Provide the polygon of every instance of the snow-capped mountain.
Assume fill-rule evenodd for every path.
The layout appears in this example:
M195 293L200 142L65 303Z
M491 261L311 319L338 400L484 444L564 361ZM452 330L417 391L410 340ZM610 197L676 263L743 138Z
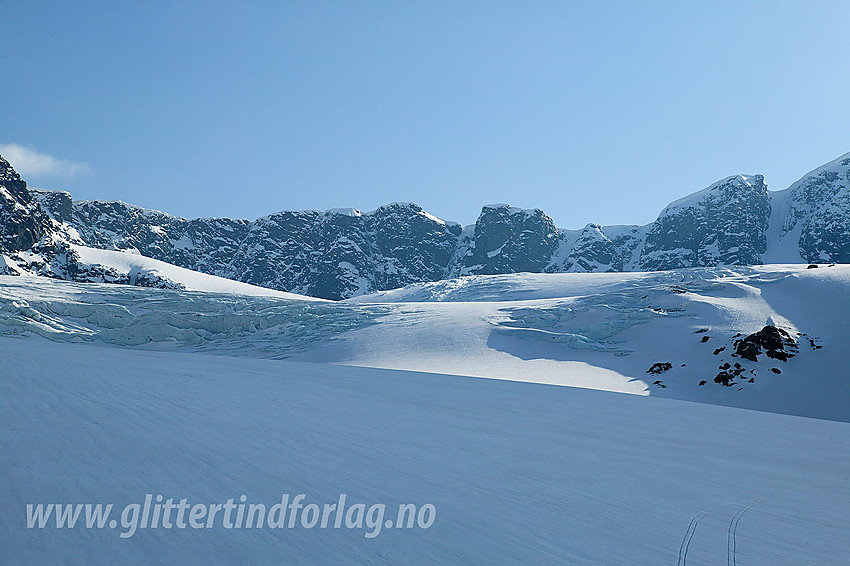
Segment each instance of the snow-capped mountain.
M64 221L72 218L73 204L68 193L38 191L39 200L34 199L26 184L8 163L0 156L0 275L37 275L58 279L86 282L128 284L136 286L216 292L240 295L301 299L307 298L276 290L256 286L177 266L139 253L135 250L108 250L87 246L77 231ZM87 232L87 237L97 245L105 245L109 238L101 234ZM154 218L168 216L161 213L152 212L132 207L139 217ZM130 214L128 218L131 224L134 220Z
M353 210L282 212L257 221L184 219L120 203L74 202L66 192L29 191L7 164L2 180L3 247L0 253L0 450L5 455L0 480L10 495L0 509L5 555L23 564L66 560L111 563L115 556L158 556L187 563L243 562L246 547L260 563L292 555L313 563L364 562L529 563L636 564L833 563L850 554L846 522L850 417L844 351L849 338L850 265L806 266L800 260L847 261L848 155L778 193L769 193L759 176L733 176L670 206L650 225L559 230L544 212L490 204L473 227L447 223L410 204L393 204L366 214ZM285 532L220 524L189 535L152 524L125 540L145 497L208 502L259 501L277 505L283 490L323 503L345 493L350 502L428 503L440 510L438 523L415 536L380 516L370 528L386 528L381 538L305 525ZM341 301L314 300L194 271L186 267L319 295L357 297ZM83 528L85 501L111 501L102 526ZM55 510L56 526L22 517L41 502ZM798 265L678 268L693 265L787 260ZM75 502L79 528L62 528L72 507L55 501ZM411 279L423 282L363 296L368 289L396 287ZM668 270L634 273L644 266Z
M788 189L771 194L771 215L769 240L772 245L764 257L765 262L794 260L798 257L807 262L825 262L850 263L850 152L841 157L813 171L792 185Z
M498 274L520 272L541 272L546 268L550 259L557 249L559 241L559 233L551 218L538 208L532 210L515 208L505 204L485 205L475 225L464 232L459 241L458 251L449 271L454 275L489 274Z
M265 287L324 298L341 299L422 282L431 282L462 275L528 272L619 272L770 263L850 262L850 152L808 174L784 191L770 192L762 175L734 175L667 206L655 221L645 226L602 226L592 223L579 230L559 229L541 209L519 209L504 204L486 205L474 225L465 227L437 218L413 203L394 203L366 213L353 209L280 212L254 221L218 218L186 219L120 202L102 201L74 201L68 192L33 189L3 210L18 210L18 220L4 221L4 230L18 235L17 248L34 241L46 228L45 212L60 226L75 229L85 244L102 249L128 250L182 267ZM3 161L4 196L21 193L19 176ZM31 215L31 227L21 228L20 219Z

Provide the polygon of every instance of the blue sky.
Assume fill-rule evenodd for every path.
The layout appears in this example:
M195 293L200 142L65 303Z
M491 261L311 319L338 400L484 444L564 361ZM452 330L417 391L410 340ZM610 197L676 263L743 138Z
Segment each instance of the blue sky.
M561 227L576 228L588 223L649 223L667 203L734 173L764 173L771 189L782 189L811 169L850 150L850 2L162 2L62 2L0 1L0 64L0 145L32 186L69 189L76 198L118 199L184 216L258 217L283 209L354 207L367 211L391 201L414 201L440 217L471 224L484 204L498 202L545 209Z

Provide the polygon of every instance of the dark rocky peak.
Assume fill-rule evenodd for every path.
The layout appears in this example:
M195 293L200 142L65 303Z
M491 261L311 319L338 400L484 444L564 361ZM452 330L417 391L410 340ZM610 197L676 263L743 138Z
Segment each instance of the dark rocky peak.
M365 213L355 209L283 211L256 220L186 219L116 201L74 201L63 191L27 190L25 182L3 161L3 249L26 249L52 228L43 208L55 220L75 227L88 246L111 249L134 249L147 256L195 270L281 290L334 299L462 275L528 272L581 272L659 270L705 266L774 263L850 262L850 153L806 175L786 191L769 192L761 175L733 175L666 207L655 221L645 226L602 226L592 223L579 230L556 229L553 220L540 209L521 209L502 204L484 206L475 224L465 227L441 220L412 203L395 202Z
M0 185L6 190L9 198L13 198L22 204L29 204L31 198L27 190L27 184L14 169L9 162L0 155Z
M58 221L69 223L73 221L73 217L74 203L71 194L66 191L61 190L43 189L31 187L28 189L33 199L37 201L48 214Z
M705 189L668 205L648 230L639 265L644 270L661 270L702 266L759 264L767 248L767 232L771 208L769 195L762 175L736 175L717 182Z
M795 236L799 231L798 244L801 258L807 262L827 262L850 263L850 152L812 171L777 195L777 200L784 203L787 213L782 222L781 235L786 236L789 232Z
M558 231L552 219L540 209L523 209L512 207L506 204L495 204L484 206L474 228L472 247L461 259L464 273L491 274L522 272L541 272L549 263L558 246Z
M37 243L45 236L51 233L55 228L47 213L33 200L26 183L14 169L9 162L0 156L0 252L5 253L27 250Z

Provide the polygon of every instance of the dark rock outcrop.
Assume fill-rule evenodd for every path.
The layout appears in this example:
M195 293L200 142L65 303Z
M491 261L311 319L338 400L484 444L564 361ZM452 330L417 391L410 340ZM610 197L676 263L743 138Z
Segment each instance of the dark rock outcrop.
M45 235L53 229L53 225L49 217L31 197L26 184L8 162L0 156L0 253L8 253L27 250L31 248Z
M657 362L652 365L646 372L648 374L661 374L666 372L672 369L672 363L668 362Z
M734 353L739 357L753 361L758 361L758 356L763 354L772 359L783 361L795 356L798 351L798 345L797 340L784 330L771 325L766 325L759 331L738 339L734 343Z

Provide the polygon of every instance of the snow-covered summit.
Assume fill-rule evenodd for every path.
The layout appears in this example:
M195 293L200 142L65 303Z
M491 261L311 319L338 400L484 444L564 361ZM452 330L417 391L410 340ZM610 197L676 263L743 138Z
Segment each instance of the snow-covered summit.
M716 182L706 188L672 202L664 208L660 215L661 216L675 213L678 209L699 207L704 205L707 200L726 187L734 187L742 191L749 189L758 193L766 188L763 175L747 175L740 174L727 177Z

